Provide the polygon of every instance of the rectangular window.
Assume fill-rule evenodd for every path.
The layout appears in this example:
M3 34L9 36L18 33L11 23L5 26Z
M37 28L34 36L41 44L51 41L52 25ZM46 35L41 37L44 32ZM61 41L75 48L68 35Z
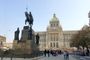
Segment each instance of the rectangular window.
M53 44L55 48L55 43L53 43Z
M58 49L58 43L57 41L56 46Z
M51 24L51 27L53 27L53 24Z
M52 43L50 43L50 47L52 47Z

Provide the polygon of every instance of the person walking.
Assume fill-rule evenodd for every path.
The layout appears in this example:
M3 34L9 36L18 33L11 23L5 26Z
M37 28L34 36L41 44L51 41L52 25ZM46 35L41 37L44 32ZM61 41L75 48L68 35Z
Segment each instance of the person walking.
M64 51L64 60L69 60L69 55L68 51Z
M66 60L69 60L69 53L70 52L66 51Z
M64 60L66 60L66 51L63 52L64 58Z
M50 54L49 50L47 50L48 58L50 55Z
M47 52L45 48L44 53L45 58L46 56L46 54Z

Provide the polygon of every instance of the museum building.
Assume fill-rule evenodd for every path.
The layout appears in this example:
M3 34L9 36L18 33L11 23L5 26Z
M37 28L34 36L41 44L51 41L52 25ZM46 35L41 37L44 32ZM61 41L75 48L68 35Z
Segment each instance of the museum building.
M70 48L70 41L73 35L77 34L79 32L77 30L63 31L62 27L59 20L56 16L56 14L53 14L53 16L51 20L49 22L49 26L47 26L47 30L45 31L39 32L35 32L36 35L38 33L40 37L39 47L41 51L46 49L51 50L61 50L65 48Z

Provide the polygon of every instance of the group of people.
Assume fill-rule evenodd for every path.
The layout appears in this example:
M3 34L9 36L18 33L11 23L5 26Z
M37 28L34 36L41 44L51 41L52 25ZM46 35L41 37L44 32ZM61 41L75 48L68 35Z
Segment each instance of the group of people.
M44 50L43 54L45 55L43 56L49 56L47 57L51 56L49 55L56 56L60 54L60 55L63 54L65 60L69 60L69 52L67 51L63 51L63 52L60 50Z
M44 50L44 54L43 52L44 56L48 55L48 58L51 54L53 56L57 56L58 54L62 54L62 51L60 50Z
M48 58L50 55L50 51L49 50L45 50L44 52L44 56L46 56L48 53Z
M78 50L78 55L85 56L90 56L90 52L89 49L83 49L85 50L82 49L80 50ZM75 54L77 54L76 52Z

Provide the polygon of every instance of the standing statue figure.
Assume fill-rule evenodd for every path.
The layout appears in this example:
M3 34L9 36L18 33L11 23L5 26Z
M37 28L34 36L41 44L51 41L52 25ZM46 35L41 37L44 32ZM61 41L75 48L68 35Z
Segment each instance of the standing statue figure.
M18 27L16 31L15 30L14 40L19 40L19 35L20 31Z
M40 38L38 33L36 36L36 44L39 45L39 38Z
M29 15L28 12L25 12L26 20L25 19L25 24L28 22L30 26L31 28L33 24L33 17L30 11Z

